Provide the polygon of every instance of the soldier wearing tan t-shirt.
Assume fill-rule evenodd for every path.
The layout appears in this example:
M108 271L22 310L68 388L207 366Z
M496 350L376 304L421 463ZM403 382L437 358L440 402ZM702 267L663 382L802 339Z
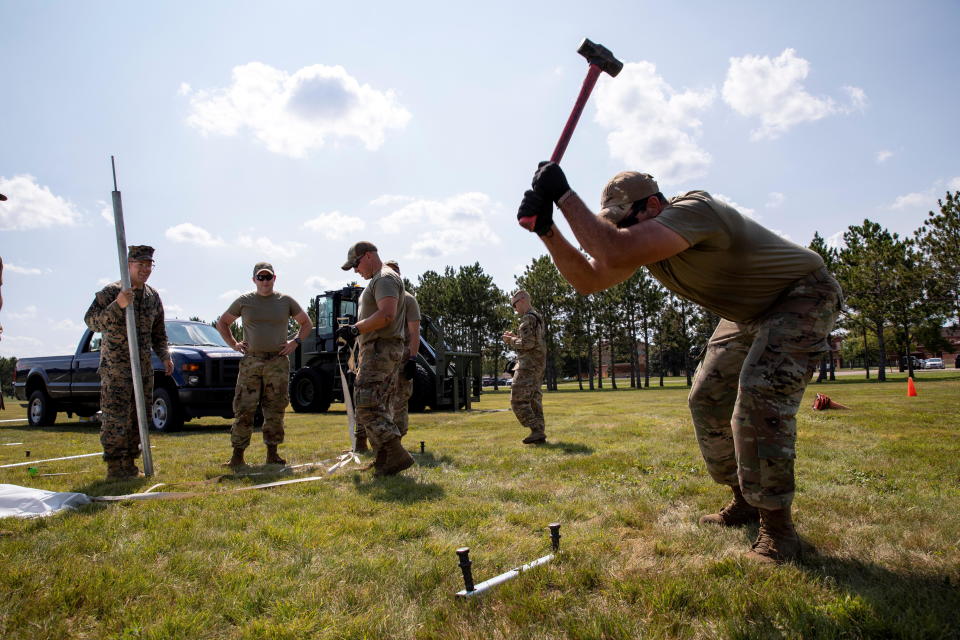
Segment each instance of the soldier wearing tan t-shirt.
M369 242L358 242L349 249L346 262L341 266L344 271L352 269L369 282L359 299L359 317L356 324L343 326L337 330L337 337L350 345L356 340L360 350L358 370L354 388L356 450L363 450L367 439L376 453L373 468L377 476L393 475L414 465L413 457L400 444L401 433L394 419L392 401L398 375L407 359L407 345L404 338L405 316L402 302L404 291L403 283L398 274L383 264L376 246Z
M253 281L257 290L239 296L217 320L216 328L229 346L245 355L240 365L233 405L234 421L231 431L232 456L227 466L236 469L244 466L244 452L250 442L255 412L259 403L264 419L262 432L267 451L266 464L287 464L279 455L277 449L284 439L284 413L288 402L289 356L313 328L310 318L292 297L274 291L276 276L271 264L259 261L253 269ZM238 317L243 319L244 340L238 342L231 333L230 326ZM288 320L291 316L299 325L298 335L291 340L287 340Z
M838 315L843 297L838 284L827 272L819 255L784 239L704 191L692 191L667 201L650 175L624 171L610 180L602 192L600 213L596 216L569 186L559 165L542 162L521 204L517 219L535 221L531 229L540 235L561 273L582 295L605 289L629 278L642 265L669 290L699 304L722 318L709 342L688 400L700 448L712 479L731 488L733 500L717 513L701 517L701 524L737 526L760 521L759 535L747 557L760 562L781 562L800 559L800 542L791 520L796 432L795 416L804 391ZM566 240L552 222L552 201L557 204L589 258Z
M421 314L417 299L413 294L405 290L403 300L405 323L404 337L407 348L404 361L398 373L395 390L392 401L393 419L398 429L401 439L407 434L409 418L408 414L409 402L413 392L416 369L416 359L419 351ZM389 260L384 264L390 268L400 277L401 273L397 260Z

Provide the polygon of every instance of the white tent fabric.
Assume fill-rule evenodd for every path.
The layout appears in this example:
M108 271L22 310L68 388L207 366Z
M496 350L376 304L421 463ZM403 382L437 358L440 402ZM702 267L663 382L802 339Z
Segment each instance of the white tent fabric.
M86 494L70 492L55 492L8 484L0 484L0 518L11 517L26 518L39 517L51 515L63 510L88 504L92 501Z

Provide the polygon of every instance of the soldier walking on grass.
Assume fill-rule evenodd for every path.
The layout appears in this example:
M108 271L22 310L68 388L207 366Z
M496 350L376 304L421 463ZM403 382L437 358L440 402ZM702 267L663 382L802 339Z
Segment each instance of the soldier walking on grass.
M530 429L530 434L521 440L525 444L541 444L546 440L541 387L545 370L546 350L543 321L539 312L532 307L529 295L525 290L519 290L512 297L511 301L515 311L521 318L517 334L507 331L502 336L505 343L517 352L517 360L511 387L511 407L520 423Z
M293 297L274 291L276 275L271 263L259 262L253 268L253 281L257 290L239 296L217 320L216 328L228 345L245 356L241 361L233 405L235 419L231 431L232 457L226 465L234 469L245 466L244 453L250 442L256 408L260 404L264 419L262 432L267 451L266 464L287 464L276 450L284 440L284 414L289 398L289 356L314 327L310 319ZM238 317L242 319L244 340L236 341L229 328ZM299 331L295 338L288 340L288 321L291 317L299 324Z
M108 285L97 293L83 319L91 331L102 333L99 370L101 385L100 395L101 419L100 439L104 450L103 458L107 465L107 480L134 478L141 475L134 461L142 453L134 392L125 314L127 305L134 305L144 395L147 406L152 402L154 378L150 352L154 351L163 363L166 376L173 374L173 362L169 355L162 302L156 290L146 284L154 268L153 248L149 246L129 246L128 251L128 265L131 287L124 290L120 281Z
M535 228L562 274L582 295L605 289L625 280L642 265L669 290L706 308L722 318L707 345L705 356L699 367L688 400L699 445L712 479L731 488L733 500L717 513L701 517L701 524L737 526L760 521L759 535L747 557L754 561L777 563L801 559L801 544L792 521L796 427L795 416L805 390L842 305L842 292L819 255L786 240L703 191L691 191L667 201L650 175L629 171L614 176L604 188L597 217L569 186L559 164L542 162L520 206L518 218L536 217ZM553 202L557 204L589 258L564 238L552 221Z
M393 397L392 408L394 421L399 431L401 439L408 433L408 404L413 392L414 380L416 372L416 358L419 351L421 314L418 302L413 294L404 290L403 311L405 317L404 338L407 348L406 358L397 376L397 387ZM400 277L401 274L397 260L389 260L384 264L390 268Z
M354 388L357 451L366 450L367 439L375 451L374 470L376 476L394 475L414 465L414 459L401 445L401 432L395 421L392 408L397 378L408 359L408 347L404 335L405 320L403 300L404 289L402 281L397 273L383 265L375 245L361 241L352 246L342 267L346 271L352 269L369 282L362 294L359 303L359 319L356 324L340 327L336 335L351 347L355 340L359 343L359 368Z

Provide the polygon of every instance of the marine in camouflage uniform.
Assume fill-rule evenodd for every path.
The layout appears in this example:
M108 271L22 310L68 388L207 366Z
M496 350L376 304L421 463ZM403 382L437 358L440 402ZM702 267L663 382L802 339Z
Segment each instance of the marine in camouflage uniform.
M393 420L398 429L401 438L407 434L409 418L408 414L409 402L413 392L416 369L416 357L419 351L421 314L418 302L415 296L408 291L404 291L404 341L408 348L404 362L398 373L392 401ZM397 261L389 260L384 264L392 269L399 275L401 274Z
M295 299L287 295L274 291L276 276L273 266L266 262L259 262L254 266L252 280L257 290L239 296L219 318L216 325L219 333L232 348L244 354L240 364L233 403L234 421L231 431L232 458L225 465L235 470L245 465L244 452L250 443L258 404L263 414L262 436L267 451L265 460L267 464L286 464L286 460L278 454L278 446L284 442L284 417L289 398L289 356L312 330L312 322ZM230 326L239 317L243 322L244 339L237 342L230 330ZM293 318L299 325L297 337L287 340L289 318Z
M519 290L512 296L512 303L515 310L521 317L518 333L506 332L503 336L504 341L517 352L517 360L511 387L511 407L519 422L530 430L530 434L521 441L525 444L540 444L546 441L541 389L546 361L546 350L544 324L540 313L531 306L529 295L525 290Z
M339 327L337 337L350 343L356 339L359 343L358 372L354 387L354 405L359 449L361 440L365 436L376 453L373 467L377 476L393 475L413 465L413 457L400 445L401 433L395 421L392 407L397 378L407 358L407 345L404 339L405 314L402 301L404 290L402 281L397 273L383 265L374 244L367 242L358 242L349 249L346 262L342 266L343 270L353 270L369 281L360 297L359 306L359 318L356 324Z
M108 285L97 293L83 319L91 331L102 333L99 369L101 384L100 396L101 420L100 438L108 468L108 480L136 476L140 474L134 462L141 452L141 446L125 316L126 312L118 300L122 291L122 285L119 281ZM136 321L141 373L148 417L153 395L154 375L151 359L151 351L155 352L165 366L167 375L172 374L172 362L169 356L162 301L156 290L145 283L152 269L154 249L148 246L130 246L128 252L128 265L130 269L132 289L128 291L131 297Z
M733 526L760 521L760 530L747 559L778 563L801 558L801 544L792 521L796 427L795 418L801 398L841 307L843 294L819 255L782 238L704 191L691 191L667 201L650 175L629 171L618 174L605 185L597 217L568 185L562 170L554 163L541 163L533 179L533 189L526 193L517 216L541 236L560 271L584 295L623 281L642 265L669 290L723 317L708 343L688 400L699 445L712 479L731 488L733 500L717 513L701 517L700 523ZM552 223L552 202L557 203L589 258L567 241Z

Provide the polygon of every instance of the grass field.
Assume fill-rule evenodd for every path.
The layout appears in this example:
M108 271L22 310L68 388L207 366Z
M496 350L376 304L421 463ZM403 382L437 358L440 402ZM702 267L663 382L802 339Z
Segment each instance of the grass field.
M645 390L579 392L572 384L544 396L549 445L531 448L518 443L524 434L509 411L509 392L487 393L471 414L433 413L412 416L408 448L426 444L416 467L396 478L373 479L369 472L343 471L316 482L219 495L224 489L296 476L278 474L228 478L202 486L182 484L216 477L229 454L229 424L223 419L203 419L179 433L152 436L155 478L105 484L103 463L96 457L40 464L34 477L23 467L0 469L0 483L109 496L140 491L160 481L166 490L200 490L212 495L182 500L97 504L46 519L0 521L0 638L419 638L423 639L566 638L958 638L960 630L960 372L922 372L918 397L907 398L902 377L883 385L847 375L833 384L811 385L800 411L795 519L801 534L819 550L802 565L758 568L741 560L757 530L702 529L696 519L726 502L728 494L707 477L691 430L683 384ZM60 417L56 426L33 430L22 423L0 423L0 445L0 464L53 457L99 451L96 428ZM323 415L287 414L287 443L280 449L291 464L332 458L347 444L342 404ZM562 522L560 558L467 602L453 597L463 586L454 549L469 545L477 583L549 552L548 522ZM809 406L816 390L854 408L850 411L813 412ZM0 420L24 417L23 409L9 400ZM261 461L264 451L256 433L247 461Z

